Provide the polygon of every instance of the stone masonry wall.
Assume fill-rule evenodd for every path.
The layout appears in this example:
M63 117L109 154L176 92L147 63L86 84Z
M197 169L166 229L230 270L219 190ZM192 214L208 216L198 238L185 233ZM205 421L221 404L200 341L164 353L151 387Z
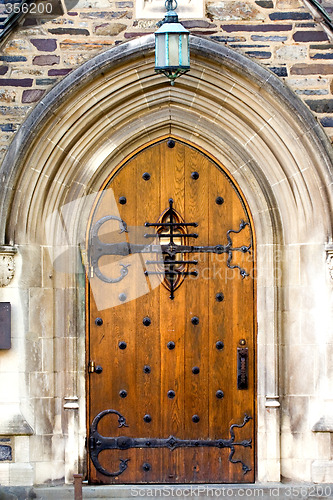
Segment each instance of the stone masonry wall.
M3 157L12 138L28 114L43 96L66 75L89 59L113 46L156 30L156 20L135 19L135 1L79 0L73 8L63 15L52 16L27 14L20 24L3 42L0 51L0 162ZM301 0L266 0L212 1L206 0L206 15L204 19L191 20L181 19L184 25L195 35L206 37L239 51L268 68L285 81L310 108L333 141L333 40ZM322 0L324 8L331 14L333 10L331 0ZM0 5L0 17L6 5Z

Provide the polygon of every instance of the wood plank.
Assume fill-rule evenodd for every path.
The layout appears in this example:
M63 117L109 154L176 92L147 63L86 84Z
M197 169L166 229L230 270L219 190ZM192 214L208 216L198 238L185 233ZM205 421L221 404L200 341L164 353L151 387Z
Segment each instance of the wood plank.
M113 408L125 416L129 427L118 428L115 415L105 417L98 430L104 435L166 438L171 435L184 439L229 439L230 425L243 423L244 413L255 416L255 283L253 279L254 256L234 251L232 263L244 267L251 276L242 280L238 269L227 269L227 254L189 254L188 259L198 258L199 278L187 277L175 292L175 300L169 300L170 293L157 277L146 278L143 274L146 260L155 260L155 255L106 256L99 260L102 271L113 278L119 276L122 265L130 264L128 275L118 283L106 284L95 276L91 279L88 357L104 367L102 374L89 374L89 423L102 409ZM128 225L128 233L121 233L116 220L105 223L100 230L100 238L105 242L127 241L131 243L148 242L143 238L144 232L154 232L144 227L144 222L155 222L168 206L170 197L174 200L174 208L186 222L199 222L198 228L189 228L189 232L197 232L200 236L187 242L194 245L227 245L227 230L238 230L241 219L250 220L245 205L231 179L203 152L176 139L173 148L168 147L167 138L148 146L128 160L112 179L96 207L92 220L92 226L103 216L112 214L120 216ZM244 477L240 463L234 464L229 461L230 449L204 448L108 450L100 454L100 461L108 470L117 470L120 459L130 458L126 472L112 479L97 472L90 463L89 480L96 483L165 483L250 482L254 480L254 449L237 446L233 459L242 460L253 469ZM237 390L237 350L241 338L245 339L249 354L249 389ZM237 234L231 233L234 248L249 244L252 240L251 230L248 226ZM254 436L254 418L242 428L235 428L236 442ZM98 327L94 320L101 316L104 324ZM150 317L151 323L148 327L143 324L144 317ZM143 418L147 414L152 416L151 422L145 422ZM127 390L127 397L121 399L119 392ZM121 196L126 196L126 204L118 203ZM126 342L126 349L119 349L119 342ZM224 398L216 398L217 391L223 391ZM192 422L193 415L199 415L199 423ZM144 172L151 174L148 180L141 178ZM170 341L175 343L175 349L167 349ZM216 344L223 341L224 349L217 349ZM142 466L148 462L151 467L146 472ZM175 391L175 398L168 397L168 391ZM223 198L223 204L215 203L218 196ZM223 295L223 301L215 300L218 293ZM195 325L190 319L199 317L199 323ZM191 372L195 366L199 366L199 374ZM192 172L199 172L198 179L191 177ZM144 366L150 366L150 373L144 373ZM119 300L121 293L128 298L124 301Z

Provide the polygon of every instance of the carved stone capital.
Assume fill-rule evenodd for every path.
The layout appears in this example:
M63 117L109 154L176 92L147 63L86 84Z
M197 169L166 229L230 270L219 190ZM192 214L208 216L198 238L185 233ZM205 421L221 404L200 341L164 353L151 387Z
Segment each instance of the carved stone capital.
M327 258L326 260L330 277L333 281L333 244L330 244L326 245L326 252Z
M15 269L14 255L17 253L17 248L13 246L9 245L0 245L0 287L4 287L8 285L14 277Z

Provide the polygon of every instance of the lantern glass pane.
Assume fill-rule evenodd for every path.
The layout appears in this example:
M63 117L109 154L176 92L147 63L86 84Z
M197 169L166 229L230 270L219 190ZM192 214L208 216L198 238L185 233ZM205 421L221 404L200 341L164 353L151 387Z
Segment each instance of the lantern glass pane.
M190 65L189 60L188 39L188 35L186 34L187 35L182 35L181 58L181 66L188 66Z
M174 67L178 67L179 65L179 35L178 33L172 34L174 33L170 34L169 35L169 66Z
M166 55L165 40L165 36L163 35L157 35L155 38L156 42L155 57L156 63L155 63L157 67L165 67L166 65Z

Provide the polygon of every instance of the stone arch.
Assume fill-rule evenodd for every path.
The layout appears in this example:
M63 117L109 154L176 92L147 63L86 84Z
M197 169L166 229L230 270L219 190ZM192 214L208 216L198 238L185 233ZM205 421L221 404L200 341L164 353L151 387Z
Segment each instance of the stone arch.
M2 243L17 244L23 260L29 258L29 244L41 248L48 246L44 222L48 216L77 199L83 198L72 213L69 231L71 241L77 242L84 235L86 220L94 195L110 172L135 149L156 138L171 134L198 145L217 158L237 181L250 206L257 234L258 276L258 459L260 480L280 480L279 410L279 395L284 389L284 380L279 381L279 345L289 335L290 325L284 318L285 291L291 290L295 263L301 245L319 245L322 250L325 243L332 239L332 152L328 139L309 110L275 75L241 54L207 40L191 37L192 65L190 73L180 78L172 88L162 76L154 74L154 41L151 35L116 47L92 59L69 75L48 93L32 112L16 135L1 168L1 189L4 194L0 207L0 236ZM76 338L70 363L63 374L64 386L54 398L79 397L74 410L85 408L82 379L84 371L84 353L82 307L77 307L76 291L79 287L77 273L54 279L48 286L55 310L54 338L59 328L61 309L57 309L57 290L61 289L68 320L67 334ZM82 436L85 432L83 418L74 425L75 420L63 417L76 436L76 457L69 452L66 464L67 475L76 467L77 457L85 457ZM322 253L316 257L317 266L322 260ZM319 280L323 282L325 272L321 270Z

